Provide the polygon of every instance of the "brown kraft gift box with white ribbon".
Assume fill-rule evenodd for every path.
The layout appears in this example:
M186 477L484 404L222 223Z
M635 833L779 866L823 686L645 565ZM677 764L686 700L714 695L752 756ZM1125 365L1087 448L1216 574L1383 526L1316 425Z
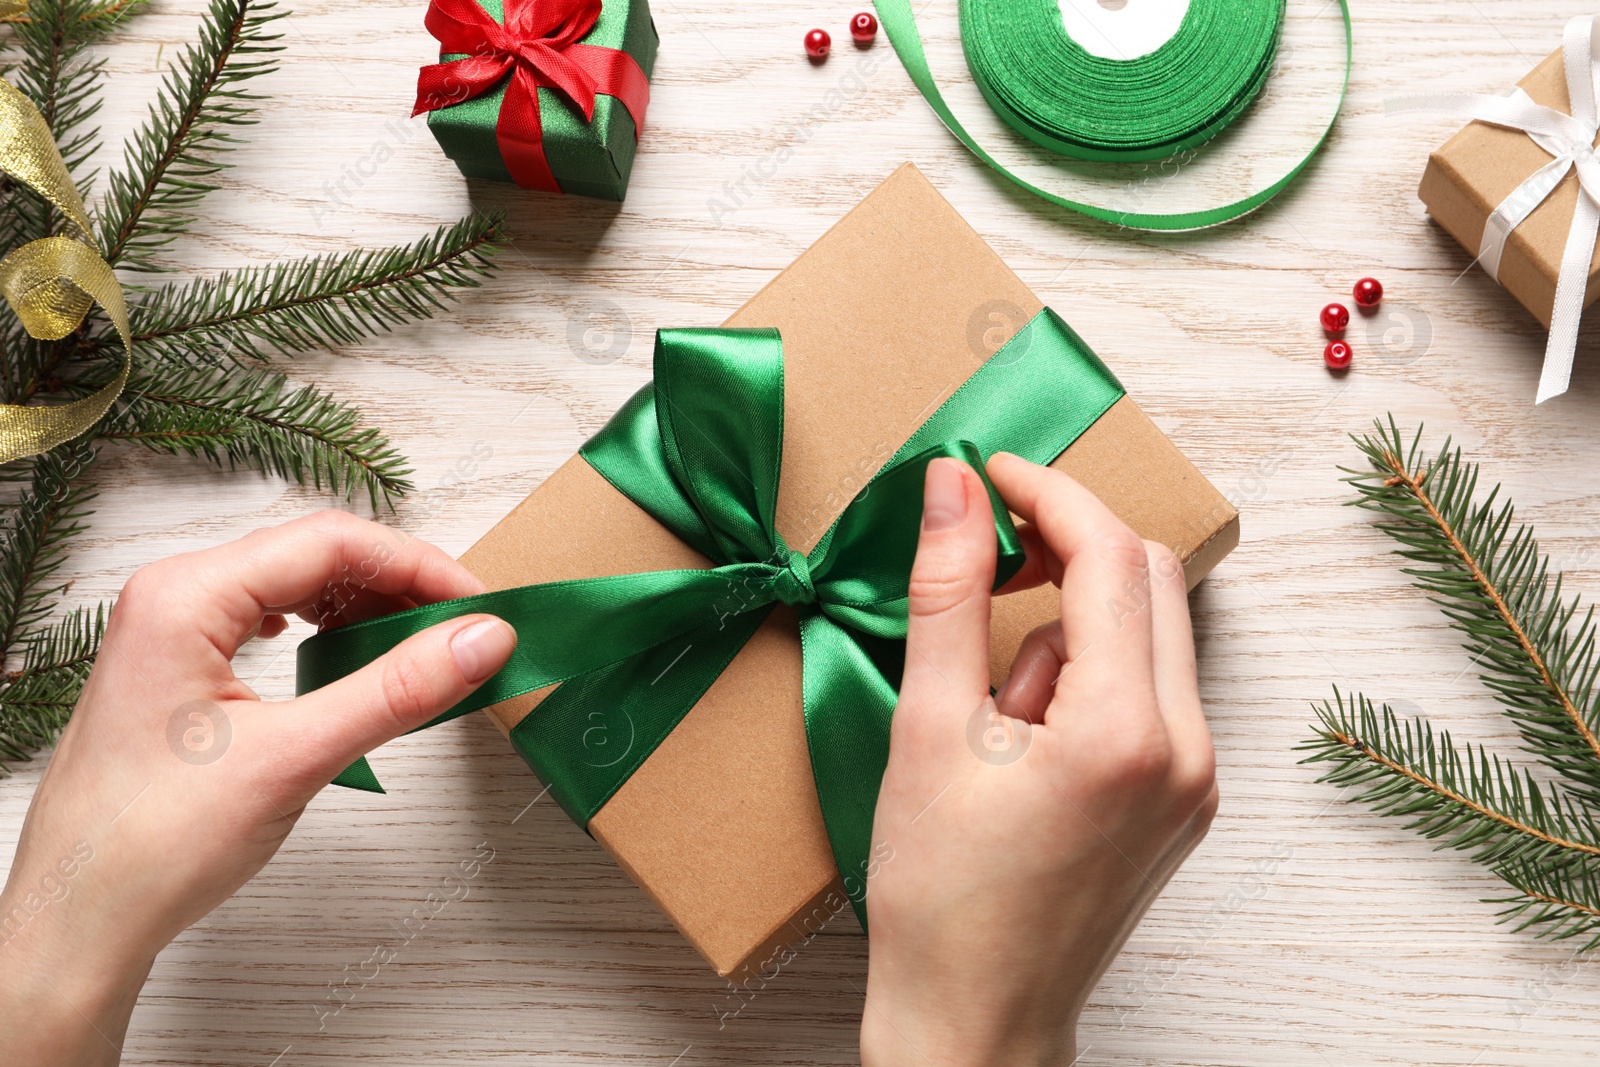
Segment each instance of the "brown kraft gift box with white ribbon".
M1432 216L1465 249L1478 256L1485 224L1493 210L1535 172L1551 161L1551 156L1522 131L1473 121L1431 154L1417 193ZM1579 188L1576 172L1570 172L1541 204L1509 234L1498 267L1497 282L1546 327L1550 328L1561 261L1576 207ZM1567 113L1572 112L1560 48L1516 84L1536 103ZM1598 246L1590 265L1584 300L1585 308L1600 295L1600 250Z
M1042 307L1040 302L915 168L906 163L725 322L728 327L778 327L785 356L785 420L776 528L799 551L809 551L844 507L931 412ZM739 981L848 907L815 793L802 715L800 647L793 611L781 604L685 718L591 821L588 830L720 974ZM465 553L462 561L493 588L709 564L575 455ZM1127 396L1118 401L1053 464L1089 487L1137 532L1176 550L1191 588L1238 543L1238 514ZM1001 681L1024 633L1059 614L1055 589L1045 588L995 600L992 669ZM548 689L500 703L487 711L505 732L533 711ZM1099 353L1115 371L1114 338L1100 338Z

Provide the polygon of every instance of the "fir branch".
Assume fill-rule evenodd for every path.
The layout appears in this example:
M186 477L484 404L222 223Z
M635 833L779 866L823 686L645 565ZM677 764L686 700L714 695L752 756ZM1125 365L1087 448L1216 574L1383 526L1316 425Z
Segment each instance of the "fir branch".
M22 668L7 673L0 685L0 757L20 761L56 738L76 703L103 640L109 610L103 602L95 608L74 610L50 626L33 632L25 639L26 649ZM0 762L0 774L8 769Z
M455 290L477 287L490 271L502 220L475 214L409 245L315 257L245 269L157 290L130 311L135 344L141 358L148 351L174 361L217 364L226 359L267 359L272 352L287 354L350 343L412 320L428 318L455 297ZM119 343L113 334L100 342L107 346Z
M44 365L52 360L54 342L32 338L14 316L0 314L0 349L5 357L0 363L0 399L7 403L21 403L25 401L25 392L32 384L39 381L38 375Z
M101 109L97 91L105 62L88 54L88 48L104 39L120 19L140 7L146 0L120 5L115 13L106 12L104 5L90 0L32 0L27 21L18 24L13 37L23 56L15 71L15 86L32 99L51 130L69 171L76 171L96 146L98 130L80 129ZM86 184L87 176L78 176L80 186Z
M275 70L279 35L267 33L271 23L282 16L274 4L245 0L213 0L195 45L186 46L150 109L149 116L126 146L124 167L110 174L100 219L100 245L108 262L138 270L158 270L151 256L192 225L194 205L217 186L210 179L228 165L217 158L237 142L231 129L253 123L258 96L242 86L249 80Z
M76 676L80 681L86 677L102 641L109 610L103 602L92 611L83 608L71 611L51 625L31 632L25 640L26 647L23 664L19 669L6 672L3 679L10 685L25 683L32 685L59 679L66 674Z
M90 18L101 5L91 0L33 0L26 22L18 23L13 38L22 55L13 72L13 84L36 105L52 132L68 170L83 189L92 176L78 173L98 143L98 129L84 128L101 107L98 91L105 62L87 51L114 26L116 18ZM7 179L8 205L0 235L0 251L58 232L63 220L49 203L21 183Z
M329 490L348 499L365 489L375 509L412 490L411 469L383 434L361 423L359 411L310 386L293 386L283 375L263 370L222 370L157 361L139 367L120 403L100 426L97 437L108 440L127 440L157 452L198 456L231 468L248 467ZM91 382L78 387L91 391Z
M1542 787L1526 771L1518 772L1482 746L1457 749L1446 730L1437 733L1424 717L1401 721L1387 704L1378 712L1364 694L1344 695L1335 687L1333 700L1316 706L1321 724L1314 738L1298 747L1313 753L1301 762L1333 764L1319 779L1343 787L1357 787L1356 799L1370 805L1381 814L1410 818L1407 828L1441 841L1441 846L1469 851L1476 861L1492 867L1519 862L1537 864L1600 863L1600 829L1593 811L1554 788Z
M1447 441L1435 457L1423 458L1420 429L1408 444L1391 418L1387 426L1376 422L1376 433L1355 439L1372 464L1370 472L1346 471L1359 496L1353 503L1385 514L1378 526L1398 542L1397 553L1423 566L1404 569L1442 610L1481 669L1480 678L1506 708L1533 754L1559 774L1587 805L1600 808L1600 719L1596 683L1600 669L1593 610L1584 611L1576 597L1563 602L1561 576L1553 575L1528 525L1515 526L1511 504L1497 505L1498 485L1479 504L1473 500L1480 470Z
M65 585L51 581L63 561L66 540L82 531L87 506L96 494L83 475L96 456L92 445L74 441L31 460L32 478L0 522L0 661L9 656L25 632L39 623L48 610L47 599L62 591Z
M1500 914L1501 921L1514 922L1518 931L1531 929L1539 936L1556 940L1577 937L1587 938L1580 951L1600 946L1600 877L1588 867L1554 870L1531 864L1514 864L1498 873L1518 891L1512 897L1492 898L1490 902L1506 905Z
M1317 706L1320 723L1313 738L1297 747L1312 752L1301 762L1333 764L1318 780L1357 790L1354 799L1371 805L1379 814L1410 819L1405 826L1441 843L1439 847L1465 851L1511 886L1515 895L1488 899L1502 905L1499 920L1548 938L1588 937L1586 948L1600 944L1600 832L1593 810L1554 787L1542 787L1525 770L1520 773L1481 746L1457 750L1446 730L1436 733L1427 719L1400 720L1387 704L1377 712L1369 699L1358 693L1347 697L1335 687L1334 700Z

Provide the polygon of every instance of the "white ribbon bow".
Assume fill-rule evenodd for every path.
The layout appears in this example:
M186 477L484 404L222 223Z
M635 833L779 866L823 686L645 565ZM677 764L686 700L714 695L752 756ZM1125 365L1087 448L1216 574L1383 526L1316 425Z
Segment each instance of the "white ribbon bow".
M1572 169L1576 169L1580 190L1559 271L1548 341L1536 399L1539 404L1568 390L1590 265L1600 227L1600 161L1596 161L1594 144L1600 133L1597 99L1600 94L1600 17L1586 16L1569 20L1563 33L1563 60L1571 107L1571 115L1535 103L1520 87L1503 96L1468 94L1420 94L1386 100L1387 112L1435 110L1522 131L1554 158L1510 193L1486 219L1477 261L1497 282L1501 256L1510 233L1544 201Z

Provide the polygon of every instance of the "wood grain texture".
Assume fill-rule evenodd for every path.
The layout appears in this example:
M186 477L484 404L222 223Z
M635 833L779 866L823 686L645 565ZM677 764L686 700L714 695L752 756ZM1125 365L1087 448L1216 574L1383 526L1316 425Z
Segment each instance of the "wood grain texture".
M1422 211L1414 193L1427 153L1455 128L1447 119L1384 116L1384 97L1421 88L1487 91L1509 87L1557 44L1564 19L1588 10L1572 0L1371 0L1358 5L1351 96L1326 152L1290 193L1246 221L1196 235L1146 236L1086 222L1021 194L978 166L941 128L880 39L871 72L844 39L845 9L803 11L717 0L657 0L661 48L648 127L625 206L466 185L408 111L416 67L431 57L419 0L304 0L283 24L288 50L267 111L175 262L193 271L411 237L470 208L508 210L513 241L500 278L437 322L293 365L293 374L360 403L416 463L420 488L392 520L458 554L556 467L646 378L654 326L720 322L900 162L913 158L993 247L1109 361L1145 409L1243 513L1244 543L1193 596L1203 687L1218 749L1223 806L1211 835L1176 877L1099 988L1082 1023L1083 1062L1125 1065L1538 1064L1600 1062L1592 1037L1600 974L1587 960L1493 924L1494 879L1338 798L1295 761L1310 709L1334 682L1414 705L1474 739L1509 742L1508 732L1434 608L1404 586L1386 541L1345 500L1335 467L1356 458L1346 436L1385 411L1457 437L1509 491L1580 589L1600 594L1600 325L1584 331L1572 393L1533 409L1543 333ZM737 1001L593 843L550 803L487 719L477 716L391 744L376 757L389 796L325 792L265 872L161 955L133 1019L124 1060L133 1065L854 1063L866 945L846 915L753 999ZM70 563L73 602L112 596L135 567L322 506L318 492L120 449L102 466L99 510ZM193 35L200 0L158 0L112 48L105 125L112 145L139 118L165 56ZM1390 317L1353 326L1356 368L1341 381L1323 371L1315 310L1369 272L1385 282ZM294 635L244 651L240 675L271 697L291 690ZM495 851L468 893L416 929L404 921L482 841ZM0 781L0 856L10 856L43 759ZM800 36L820 22L841 45L827 65L806 64ZM332 993L381 944L397 954L375 977ZM735 211L711 206L756 165Z

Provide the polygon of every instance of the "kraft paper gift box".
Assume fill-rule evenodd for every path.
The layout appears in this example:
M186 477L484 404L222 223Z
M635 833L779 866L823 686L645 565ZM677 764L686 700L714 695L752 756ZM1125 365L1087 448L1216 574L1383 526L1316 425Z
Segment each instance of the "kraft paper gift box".
M1499 204L1552 158L1523 131L1473 121L1431 154L1417 193L1432 216L1467 250L1478 256L1486 220ZM1509 235L1498 266L1498 282L1548 329L1551 324L1557 282L1563 253L1576 207L1579 189L1576 172L1569 172L1551 194ZM1571 108L1561 49L1557 49L1517 84L1534 102L1570 114ZM1598 247L1590 264L1584 300L1586 307L1600 295L1600 251Z
M1040 302L912 165L906 163L727 321L727 326L778 327L784 348L784 436L776 525L792 548L806 553L858 491L933 410L1042 307ZM819 805L802 718L800 647L794 612L780 604L691 711L590 821L590 832L720 974L738 979L810 934L847 904ZM578 457L567 462L462 557L492 588L710 565ZM1124 395L1053 463L1093 490L1135 530L1176 550L1191 588L1238 543L1238 514L1129 398ZM1059 614L1054 588L999 597L994 604L993 670L998 685L1025 633ZM495 704L487 710L507 734L551 689Z

